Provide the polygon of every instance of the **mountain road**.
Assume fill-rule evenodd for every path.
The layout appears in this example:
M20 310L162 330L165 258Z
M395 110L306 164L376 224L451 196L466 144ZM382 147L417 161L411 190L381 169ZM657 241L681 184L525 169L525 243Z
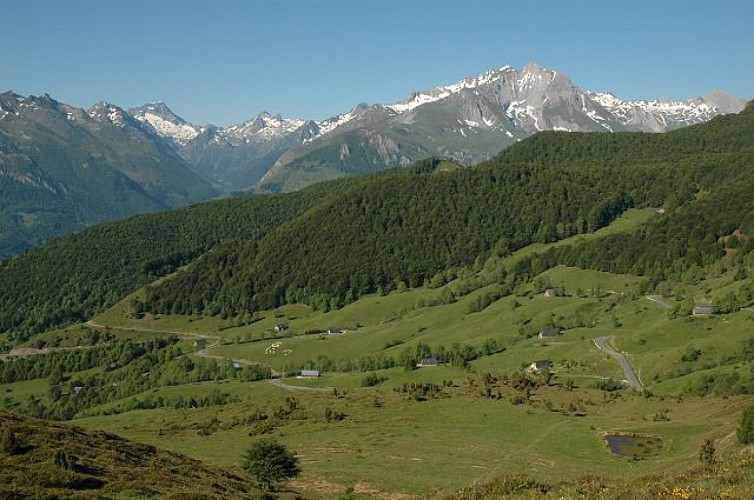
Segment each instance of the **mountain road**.
M624 372L626 381L631 387L637 391L642 391L642 386L639 380L630 364L623 354L620 353L611 348L607 343L614 337L612 336L602 336L592 340L599 350L613 357L620 365Z

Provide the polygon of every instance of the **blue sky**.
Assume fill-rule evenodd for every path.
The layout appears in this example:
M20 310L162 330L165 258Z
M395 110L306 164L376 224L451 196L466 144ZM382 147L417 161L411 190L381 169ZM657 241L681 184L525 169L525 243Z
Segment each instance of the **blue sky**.
M754 1L708 0L704 1L520 0L516 1L446 0L267 0L251 1L229 0L0 0L0 91L11 90L24 95L48 93L56 99L86 108L103 99L127 108L158 100L165 101L177 114L197 124L227 125L245 121L263 110L288 116L321 119L346 111L361 102L388 103L403 99L412 91L452 82L508 64L521 69L529 60L566 74L581 88L612 92L622 98L690 98L718 88L748 99L754 98Z

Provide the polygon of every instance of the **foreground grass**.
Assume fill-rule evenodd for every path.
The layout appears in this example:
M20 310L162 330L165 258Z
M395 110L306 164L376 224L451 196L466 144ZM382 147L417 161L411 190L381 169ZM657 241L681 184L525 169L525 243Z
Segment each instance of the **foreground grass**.
M616 479L607 477L589 476L576 480L560 482L541 481L526 475L509 475L496 478L486 483L463 488L446 498L456 500L519 499L563 499L570 498L602 500L669 499L701 500L710 499L750 499L754 485L754 457L748 452L727 456L721 462L707 466L701 465L692 467L682 472L648 476L635 479Z
M216 408L142 410L78 420L76 424L93 429L104 429L163 448L201 458L211 464L237 471L243 451L263 433L274 437L298 453L305 474L297 488L312 495L316 483L326 480L333 492L342 492L349 485L359 484L365 491L403 493L413 495L446 495L473 482L488 481L502 474L526 474L539 481L563 481L588 474L627 479L636 478L662 470L681 471L697 462L697 450L706 437L714 439L719 450L732 449L738 414L751 398L705 398L681 400L625 394L610 398L600 391L582 389L571 392L557 386L538 388L526 404L512 404L513 391L503 387L501 400L483 397L479 380L449 366L410 372L396 369L386 371L387 380L373 389L356 387L358 375L333 375L327 379L336 392L291 394L266 382L246 383L247 399L240 403ZM637 462L610 453L602 439L602 432L631 432L659 437L663 443L659 455ZM420 402L394 390L406 382L437 383L453 380L453 387L445 386L439 397ZM272 416L288 406L290 398L296 398L296 410L278 420ZM266 428L251 417L262 412L275 424ZM328 409L343 416L341 420L326 418ZM575 414L567 410L572 402L581 408Z
M81 429L34 419L0 411L0 434L12 433L19 444L17 449L10 452L5 449L0 450L0 498L141 498L153 497L172 498L261 498L261 493L250 485L248 479L207 465L200 461L176 454L157 450L154 446L130 442L117 436L100 431L86 432Z

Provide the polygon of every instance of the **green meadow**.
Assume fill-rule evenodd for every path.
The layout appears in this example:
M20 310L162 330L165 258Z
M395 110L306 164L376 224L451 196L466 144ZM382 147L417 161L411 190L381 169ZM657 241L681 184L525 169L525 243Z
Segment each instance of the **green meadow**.
M360 496L440 496L505 474L524 473L550 482L588 475L632 479L660 471L681 471L697 462L697 451L706 438L713 439L722 455L735 449L735 431L741 410L752 401L750 396L696 396L688 390L706 377L749 372L750 364L734 359L751 335L754 313L745 309L732 314L696 318L673 311L685 299L680 292L663 298L672 308L647 299L641 292L644 278L561 266L552 268L480 308L480 299L494 295L498 285L487 278L521 258L546 250L548 245L534 245L504 258L495 257L445 285L364 296L340 309L320 311L298 304L258 313L249 324L240 325L220 317L153 316L131 317L127 303L144 291L139 291L85 325L54 331L37 338L63 346L85 345L95 332L106 342L179 336L178 346L191 363L257 364L283 373L281 383L216 378L185 384L162 386L83 409L72 422L91 430L105 430L170 451L179 452L240 474L240 458L252 442L267 434L297 452L304 474L290 486L308 497L336 498L351 485ZM446 365L407 370L401 362L408 350L424 346L436 350L468 345L479 354L465 366ZM646 390L602 390L598 384L625 378L618 362L596 348L593 338L611 336L611 345L627 357ZM5 408L20 408L30 397L49 404L49 383L42 378L2 385ZM612 453L603 438L605 433L632 433L650 438L653 451L638 461ZM652 209L630 212L603 231L577 238L596 238L632 227L657 214ZM684 294L704 294L709 287L735 288L735 280L724 272L682 290ZM348 371L323 371L316 380L304 380L295 376L301 368L315 368L324 357L338 365L351 361ZM546 374L529 373L524 369L535 360L551 360L554 367ZM391 369L371 369L365 360L395 360ZM539 329L552 326L562 329L556 337L538 338ZM140 409L147 401L187 402L183 407L171 402L152 409ZM222 403L194 407L191 402L219 397ZM515 386L521 377L532 382L526 389ZM549 286L559 291L554 298L542 293ZM345 330L342 334L327 334L333 328ZM490 342L497 348L482 352ZM681 287L670 283L671 293Z

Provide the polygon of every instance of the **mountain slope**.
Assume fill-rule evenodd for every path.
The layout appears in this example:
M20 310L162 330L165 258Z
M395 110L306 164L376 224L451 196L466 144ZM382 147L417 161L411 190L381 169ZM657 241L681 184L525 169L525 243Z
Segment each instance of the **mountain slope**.
M152 128L158 135L172 144L176 150L192 167L195 171L213 183L218 189L229 191L247 188L257 182L272 165L284 152L299 147L320 132L316 123L298 119L288 119L263 112L245 123L224 128L212 125L198 126L189 123L175 114L162 101L131 109L129 113L136 119Z
M3 456L3 466L0 472L0 493L5 498L43 497L48 498L124 498L128 497L233 498L261 496L259 492L250 487L248 480L227 472L207 466L201 462L179 454L157 450L153 446L135 443L106 432L91 432L76 428L0 411L0 431L12 433L21 447L15 454Z
M740 199L745 191L754 187L754 149L748 140L754 128L750 113L720 117L706 124L666 134L580 134L546 133L523 142L512 153L504 152L496 159L476 167L448 173L378 176L317 207L272 232L252 250L226 249L199 261L186 272L150 290L146 304L157 312L202 313L216 303L225 314L234 315L258 308L272 308L288 302L302 302L322 308L337 307L366 293L406 286L420 286L450 269L472 265L495 252L503 255L534 242L549 242L603 227L628 208L665 206L671 217L623 247L613 248L625 254L619 262L630 261L629 254L648 253L644 268L660 274L677 260L686 258L688 264L703 265L725 253L723 246L714 237L732 232L731 217L740 221L740 230L747 234L754 220L749 215L749 202ZM234 262L236 271L221 276L215 271L222 262ZM604 265L599 256L578 262L587 267ZM521 155L539 159L539 164L517 160ZM701 242L696 239L694 226L705 234ZM701 191L710 193L708 198L694 202ZM695 250L686 256L678 246ZM670 250L669 261L661 256ZM659 236L673 232L673 238ZM724 209L736 206L742 210Z
M582 91L564 74L530 64L519 71L507 66L453 84L413 93L408 99L391 105L372 107L357 120L315 139L300 149L280 158L260 182L260 187L273 191L299 188L316 179L364 172L364 158L369 162L368 172L405 164L430 155L448 157L465 164L472 164L489 158L506 146L541 130L583 131L639 131L662 132L705 121L719 114L739 112L743 107L744 101L714 91L704 97L677 102L664 99L653 101L623 101L610 94ZM350 157L356 143L359 154Z
M0 332L9 332L8 340L20 341L34 334L54 327L88 319L97 312L109 307L129 293L166 274L224 243L240 240L253 244L273 228L299 215L326 197L334 195L348 185L347 180L281 196L258 196L226 199L154 214L138 215L125 220L101 224L58 239L17 257L0 262L0 317Z
M709 263L725 254L724 244L714 238L730 234L738 206L740 232L750 234L749 201L739 199L754 183L754 147L749 139L754 131L751 106L741 114L718 117L706 123L664 134L583 134L547 132L525 140L484 165L442 172L435 161L420 162L415 168L397 169L372 176L331 182L286 195L214 202L173 212L99 226L4 263L0 279L0 329L14 342L57 325L84 320L154 279L194 260L192 266L148 290L145 309L159 312L237 315L296 301L323 307L337 307L369 292L419 285L484 261L490 254L503 255L534 242L550 242L605 226L630 207L664 207L673 221L689 217L670 238L657 236L672 230L663 222L641 230L639 242L625 248L626 255L649 248L652 262L644 268L655 272L658 255L667 254L671 262ZM602 266L599 254L583 265ZM678 245L694 248L694 256L677 249ZM645 235L654 234L655 246ZM531 272L521 268L522 278ZM702 236L692 226L703 228Z
M88 112L56 101L48 96L27 98L8 92L0 95L0 190L3 194L0 200L0 259L17 253L54 237L109 219L121 218L135 213L162 210L209 198L215 193L210 185L192 172L187 164L163 143L161 139L118 107L101 102Z
M128 111L138 120L152 128L159 136L171 143L177 152L200 174L213 182L218 189L229 191L256 187L264 191L291 191L322 180L380 171L392 166L403 166L430 156L448 157L467 166L488 159L505 147L542 130L585 131L643 131L662 132L705 121L721 113L735 113L743 108L743 100L714 91L703 97L676 102L665 99L649 101L624 101L610 94L580 90L567 76L531 63L519 71L508 66L454 83L412 93L407 99L393 104L359 105L348 112L320 121L281 117L264 112L242 124L224 127L194 125L177 116L163 103L153 103Z

